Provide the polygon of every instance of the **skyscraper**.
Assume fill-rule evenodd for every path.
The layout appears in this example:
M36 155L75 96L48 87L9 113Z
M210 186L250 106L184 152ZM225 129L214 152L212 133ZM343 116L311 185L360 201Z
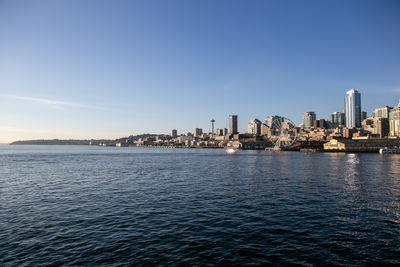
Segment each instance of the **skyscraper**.
M194 136L197 137L201 136L203 132L201 128L195 128L194 131Z
M171 132L171 137L173 138L177 138L177 130L175 129L174 128Z
M330 115L330 121L334 127L338 126L342 126L345 125L345 114L341 112L335 112L331 114Z
M302 123L304 128L309 128L314 125L313 124L314 120L316 120L316 114L313 112L304 112L302 118Z
M360 93L356 90L352 89L346 92L345 101L345 106L346 126L347 128L360 127L361 127L361 97Z
M238 133L238 116L236 115L229 115L229 132L230 134L234 134Z

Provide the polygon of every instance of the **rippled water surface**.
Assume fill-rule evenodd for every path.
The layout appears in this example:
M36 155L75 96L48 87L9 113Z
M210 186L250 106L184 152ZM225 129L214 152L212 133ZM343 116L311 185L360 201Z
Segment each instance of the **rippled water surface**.
M400 155L310 153L250 151L241 151L233 155L226 154L223 150L79 147L69 146L0 146L0 266L73 265L214 265L277 264L338 264L355 265L400 264Z

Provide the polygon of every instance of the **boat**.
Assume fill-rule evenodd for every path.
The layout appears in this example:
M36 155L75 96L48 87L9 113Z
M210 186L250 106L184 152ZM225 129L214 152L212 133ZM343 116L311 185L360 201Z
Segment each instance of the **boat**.
M233 146L233 142L231 141L229 141L225 147L225 149L228 154L232 154L237 152L237 149Z
M400 147L384 147L386 148L381 148L379 151L380 154L400 154Z

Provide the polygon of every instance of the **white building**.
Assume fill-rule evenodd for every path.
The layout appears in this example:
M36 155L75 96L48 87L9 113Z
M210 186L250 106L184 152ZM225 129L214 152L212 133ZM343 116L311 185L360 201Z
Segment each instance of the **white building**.
M261 134L261 126L262 122L255 118L251 120L248 125L248 130L246 131L250 134L259 135Z

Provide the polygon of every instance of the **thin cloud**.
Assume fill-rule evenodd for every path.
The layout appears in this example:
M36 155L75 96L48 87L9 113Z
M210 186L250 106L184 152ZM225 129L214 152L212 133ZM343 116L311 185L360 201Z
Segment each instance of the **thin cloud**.
M101 107L90 105L77 103L62 101L49 99L32 97L11 95L7 98L23 101L31 102L49 106L59 109L76 108L88 109L97 110L107 111L111 111L112 110L102 107Z
M10 126L0 126L0 131L3 132L19 133L26 134L38 134L57 135L66 135L66 136L74 134L71 132L55 130L42 130L26 128L22 128Z

